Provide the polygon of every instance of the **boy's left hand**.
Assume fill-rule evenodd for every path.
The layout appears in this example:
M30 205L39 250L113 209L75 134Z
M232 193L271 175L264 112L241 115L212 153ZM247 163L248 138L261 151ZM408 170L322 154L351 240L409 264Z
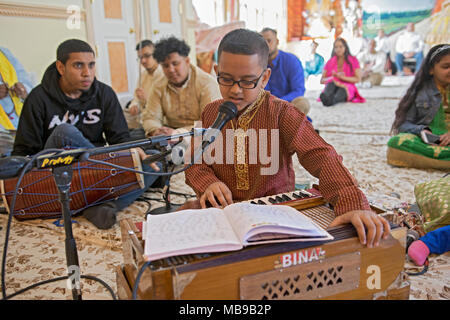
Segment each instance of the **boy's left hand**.
M377 247L381 238L386 239L390 232L390 226L387 220L372 211L366 210L354 210L341 215L336 217L333 221L328 227L333 227L344 224L352 223L356 230L360 241L363 244L367 244L367 248ZM365 229L367 230L367 235L365 230Z

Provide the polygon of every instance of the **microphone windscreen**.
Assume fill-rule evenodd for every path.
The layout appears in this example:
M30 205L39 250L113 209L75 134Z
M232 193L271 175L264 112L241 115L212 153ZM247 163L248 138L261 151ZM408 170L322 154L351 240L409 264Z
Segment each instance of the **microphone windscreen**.
M219 109L219 113L226 113L229 118L230 119L235 118L238 112L236 105L232 102L230 101L226 101L220 105Z

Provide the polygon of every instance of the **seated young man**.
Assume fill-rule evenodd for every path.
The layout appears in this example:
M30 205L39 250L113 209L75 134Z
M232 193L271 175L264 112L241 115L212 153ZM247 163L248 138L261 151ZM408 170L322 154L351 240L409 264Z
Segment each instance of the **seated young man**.
M146 105L142 113L142 121L143 127L147 136L166 135L171 135L179 133L182 131L190 131L194 125L194 122L199 120L202 111L205 105L221 97L217 83L213 77L202 70L198 67L191 64L189 56L190 48L185 41L172 37L160 40L155 44L154 56L156 60L161 66L165 76L159 81L152 86Z
M301 111L306 114L307 114L310 108L310 105L308 101L304 96L305 90L304 70L301 62L294 54L278 49L279 40L277 37L277 31L270 28L264 28L260 33L267 42L269 49L269 55L268 66L272 71L271 76L264 90L270 91L274 96L292 103Z
M154 83L159 83L164 77L162 69L156 60L153 55L154 54L155 46L151 40L143 40L135 46L140 64L144 70L140 74L136 87L133 100L130 103L124 110L124 114L130 131L130 135L135 139L145 139L145 134L142 125L141 117L142 111L145 106L149 94Z
M215 156L214 162L204 156L202 163L196 163L186 171L186 182L196 193L202 208L206 207L207 201L215 207L228 205L236 201L246 200L295 190L295 182L292 155L296 154L301 165L313 175L319 178L319 188L324 198L333 205L337 217L330 226L351 223L355 226L361 242L369 247L377 246L381 237L387 237L390 230L388 222L371 211L367 200L356 184L355 180L343 165L341 156L316 133L304 114L299 111L291 104L272 95L264 89L272 72L267 66L269 49L263 37L258 33L244 29L238 29L227 34L219 45L216 71L221 92L223 98L207 105L202 114L202 126L206 128L211 126L217 116L219 107L224 101L232 101L238 108L238 118L230 121L222 128L221 133L210 147L215 149L205 152ZM257 145L249 143L251 133L259 137ZM255 153L264 155L264 161L252 159ZM217 146L224 146L221 151Z
M24 156L33 155L44 149L57 148L90 148L126 142L130 140L128 128L119 102L113 89L95 78L95 58L93 50L86 42L72 38L60 44L57 50L57 60L48 67L43 77L42 83L32 90L25 101L20 118L12 155ZM145 175L144 179L146 188L125 195L116 200L93 206L84 210L83 215L96 226L101 229L107 229L115 225L117 212L128 206L146 190L156 180L156 176ZM137 148L142 160L147 157L144 150ZM151 172L151 168L144 164L143 169L147 172ZM155 164L151 164L153 170L160 170Z

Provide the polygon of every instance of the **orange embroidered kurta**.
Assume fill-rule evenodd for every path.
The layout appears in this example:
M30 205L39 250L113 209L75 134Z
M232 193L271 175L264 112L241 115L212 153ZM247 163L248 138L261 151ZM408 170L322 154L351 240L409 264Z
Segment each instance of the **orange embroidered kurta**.
M212 164L210 159L204 158L201 164L195 164L185 172L186 182L196 193L199 198L211 183L223 181L231 191L235 202L291 191L295 190L295 178L292 157L296 153L301 165L311 174L319 179L319 189L326 200L334 206L337 215L353 210L366 210L370 209L367 199L357 185L356 181L342 163L342 157L338 155L334 148L323 140L316 132L304 114L297 110L293 105L266 92L261 104L248 126L249 134L246 141L246 152L248 188L238 188L237 165L229 159L235 159L236 140L228 138L229 142L234 140L234 144L227 143L227 134L232 134L237 127L238 121L235 119L227 123L222 129L222 134L211 147L218 148L222 144L223 152L218 153L215 149L209 152L215 160ZM219 106L225 101L221 99L207 105L202 114L202 127L210 127L218 115ZM274 165L278 153L278 166ZM253 161L257 152L257 161ZM275 135L271 133L278 133L278 140ZM269 168L276 168L275 172Z

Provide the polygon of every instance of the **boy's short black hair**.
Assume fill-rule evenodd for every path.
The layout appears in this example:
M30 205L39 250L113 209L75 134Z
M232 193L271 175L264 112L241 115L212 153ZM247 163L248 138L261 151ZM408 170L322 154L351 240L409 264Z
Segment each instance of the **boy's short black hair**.
M95 54L92 48L87 42L77 39L70 39L63 42L58 46L57 51L57 60L65 64L69 58L70 53L79 52L91 52L94 56L95 58Z
M160 63L164 62L167 57L173 53L177 53L181 56L186 57L189 55L190 49L189 45L184 41L172 36L168 38L162 39L155 44L155 49L153 55L157 62Z
M137 51L145 47L154 47L154 43L150 40L145 39L147 40L142 40L141 42L136 45L136 51Z
M234 54L252 55L257 54L260 60L260 64L263 68L267 68L269 53L269 48L265 40L259 33L246 29L237 29L228 33L221 41L219 45L218 52L218 59L220 62L220 56L223 51Z

